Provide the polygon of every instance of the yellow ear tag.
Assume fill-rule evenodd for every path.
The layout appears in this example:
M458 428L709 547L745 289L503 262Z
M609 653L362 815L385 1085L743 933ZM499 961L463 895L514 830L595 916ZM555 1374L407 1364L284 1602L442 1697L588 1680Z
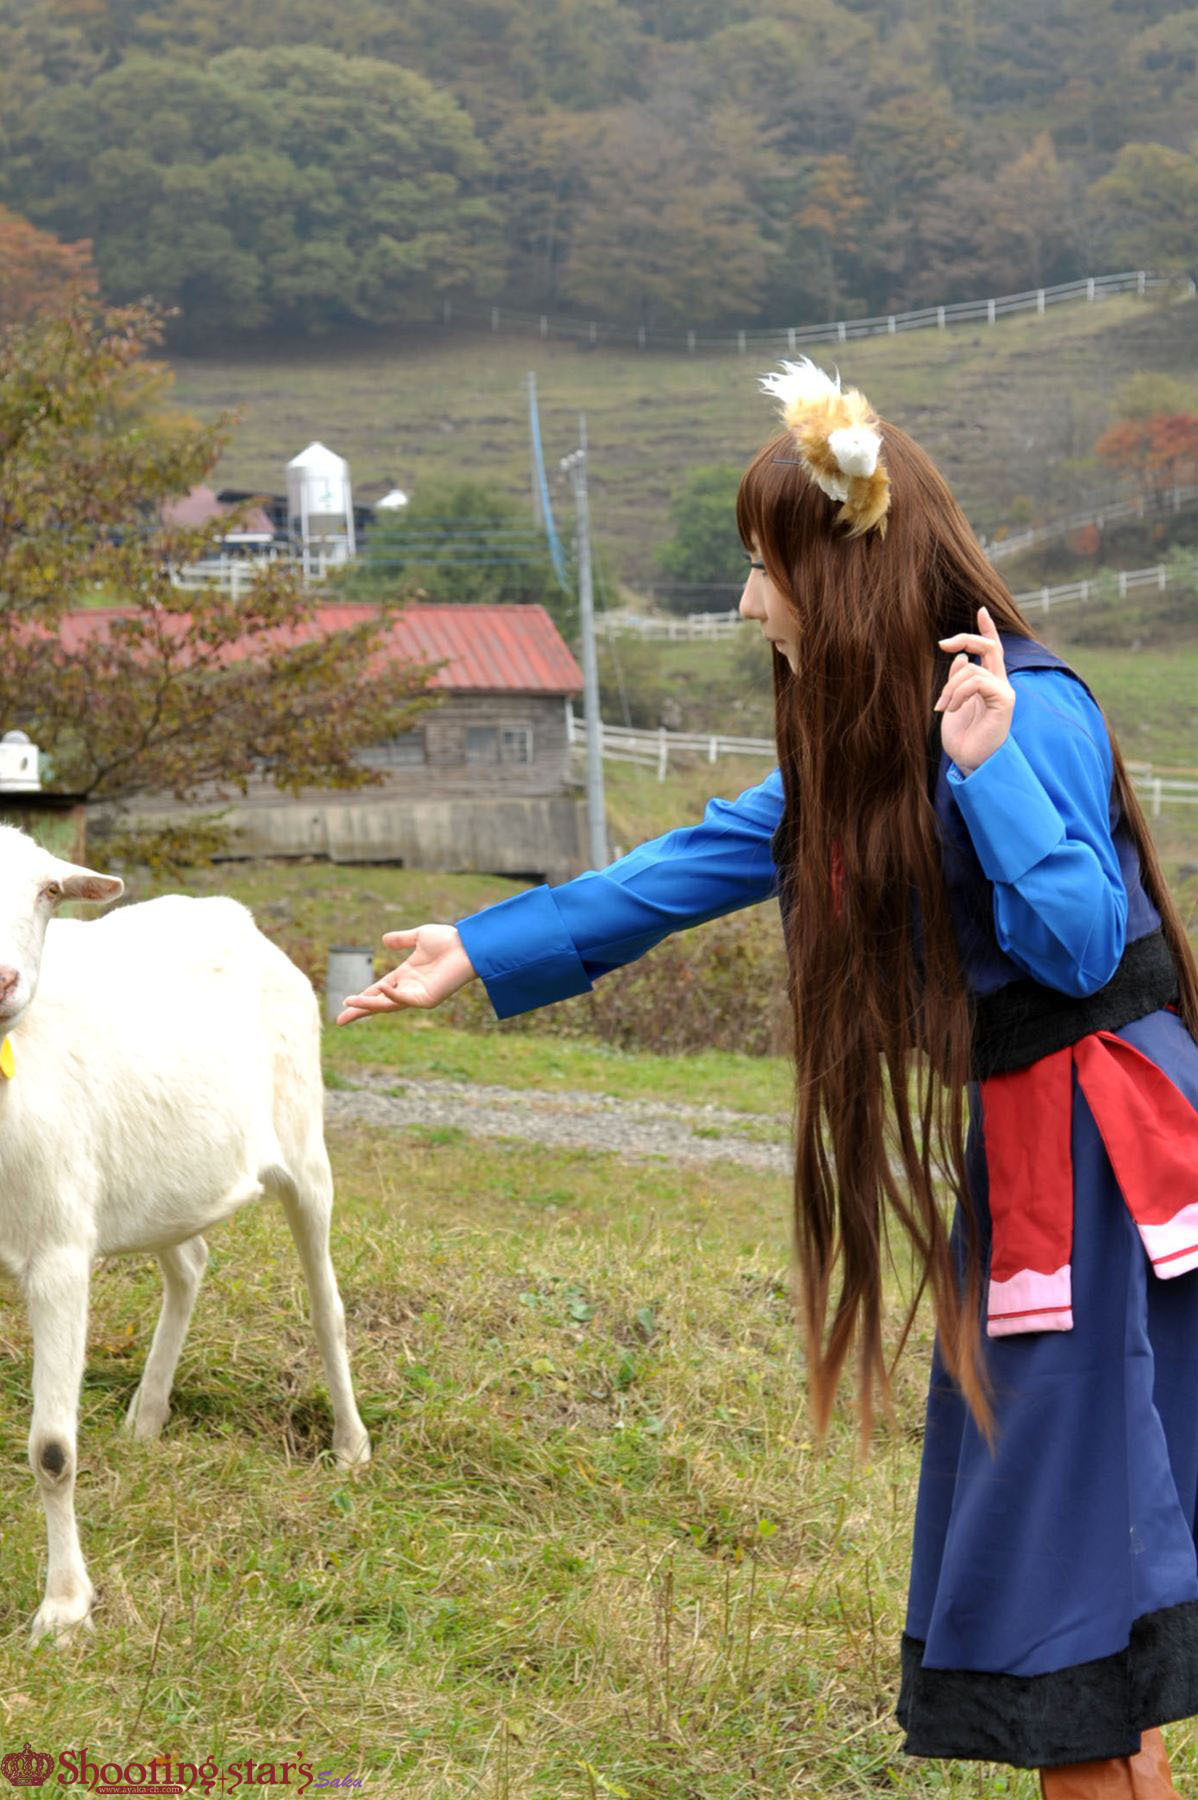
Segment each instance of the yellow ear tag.
M15 1062L11 1039L9 1036L5 1036L0 1046L0 1076L6 1079L11 1079L15 1072Z

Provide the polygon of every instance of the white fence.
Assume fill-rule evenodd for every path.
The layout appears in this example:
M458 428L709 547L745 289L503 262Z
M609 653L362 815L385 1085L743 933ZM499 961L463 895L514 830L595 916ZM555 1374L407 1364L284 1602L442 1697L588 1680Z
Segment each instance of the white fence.
M777 756L774 739L709 733L689 734L670 731L663 727L654 731L612 726L601 723L601 748L604 758L656 768L657 780L665 780L671 755L700 756L712 765L723 756L743 756L771 760ZM1147 801L1151 817L1159 817L1165 804L1198 804L1198 780L1157 776L1150 763L1130 762L1126 765L1136 791ZM585 751L584 724L569 707L567 711L568 744L577 752Z
M641 614L631 611L613 611L600 616L596 627L605 635L633 634L649 640L696 641L733 637L744 623L735 607L725 612L688 614L675 617ZM1012 597L1024 612L1054 613L1080 602L1084 604L1111 589L1124 599L1129 593L1150 588L1164 593L1175 579L1167 565L1160 564L1141 570L1133 570L1020 592Z
M995 563L1058 538L1075 529L1095 524L1101 531L1108 522L1134 517L1148 517L1177 512L1198 502L1198 486L1176 486L1160 493L1111 502L990 543L985 546L988 558Z
M594 320L565 320L545 314L529 315L494 306L484 310L463 308L447 299L442 306L442 323L489 323L490 331L510 330L548 338L567 338L590 345L628 343L641 348L685 348L687 352L731 349L741 354L763 347L795 349L926 328L944 329L953 324L981 321L994 326L999 319L1021 311L1041 315L1058 304L1098 301L1106 296L1127 293L1143 296L1154 290L1175 289L1193 296L1196 284L1188 278L1156 275L1142 270L1090 277L1015 294L942 304L867 318L832 321L816 325L738 329L723 332L610 324Z

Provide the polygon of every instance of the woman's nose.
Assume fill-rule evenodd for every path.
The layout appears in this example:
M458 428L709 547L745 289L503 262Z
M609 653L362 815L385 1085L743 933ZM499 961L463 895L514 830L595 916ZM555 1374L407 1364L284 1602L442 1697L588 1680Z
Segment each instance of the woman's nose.
M754 607L752 597L752 578L745 583L738 605L738 610L742 619L750 620L763 617L762 613Z

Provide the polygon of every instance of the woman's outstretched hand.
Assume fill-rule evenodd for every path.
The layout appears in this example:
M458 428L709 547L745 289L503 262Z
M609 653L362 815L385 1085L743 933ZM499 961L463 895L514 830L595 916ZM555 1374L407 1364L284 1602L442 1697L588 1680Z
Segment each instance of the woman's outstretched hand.
M410 949L410 954L399 966L357 995L347 997L335 1023L343 1025L370 1014L407 1008L433 1008L477 975L454 926L432 923L415 928L385 933L382 940L389 950Z
M1008 736L1016 695L1006 673L1001 638L988 611L984 606L978 613L978 634L962 633L938 641L941 649L958 651L950 666L948 678L933 709L942 712L941 747L967 776L995 752ZM970 664L969 654L980 655L981 664Z

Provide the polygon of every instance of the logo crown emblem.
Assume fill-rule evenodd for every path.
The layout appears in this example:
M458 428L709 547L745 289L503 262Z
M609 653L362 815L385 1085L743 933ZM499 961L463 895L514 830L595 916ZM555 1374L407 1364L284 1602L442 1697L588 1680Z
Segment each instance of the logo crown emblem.
M0 1769L11 1785L22 1787L41 1787L54 1768L54 1759L49 1754L32 1750L30 1743L26 1741L22 1751L7 1753L0 1762Z

